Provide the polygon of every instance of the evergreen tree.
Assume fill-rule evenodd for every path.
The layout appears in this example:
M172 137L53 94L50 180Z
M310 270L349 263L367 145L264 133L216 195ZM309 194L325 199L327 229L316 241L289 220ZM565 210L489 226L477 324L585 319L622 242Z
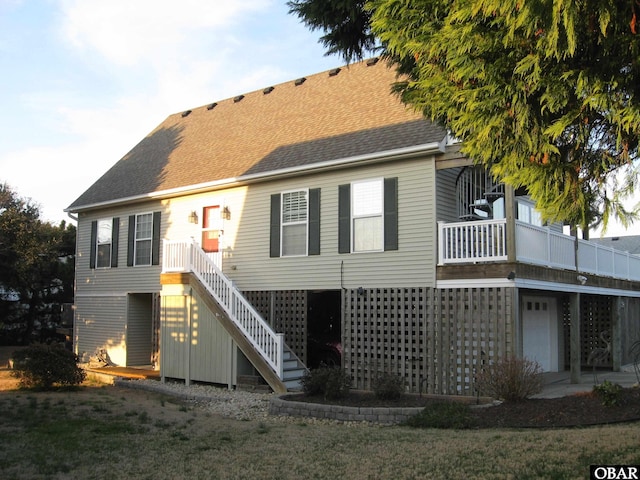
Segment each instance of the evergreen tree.
M377 38L384 54L407 79L394 86L404 101L451 131L452 135L462 141L462 152L484 165L499 179L516 187L526 187L545 220L564 221L586 230L602 221L605 227L612 215L626 225L638 217L638 207L628 211L622 203L634 192L638 177L638 147L640 132L640 42L637 17L640 7L634 0L536 1L511 0L372 0L364 6L359 2L344 2L371 14L367 30ZM337 43L329 46L344 53L363 52L371 45L360 42L360 50L352 46L345 50ZM330 30L332 23L321 17L305 23ZM323 4L322 0L307 0L304 4ZM351 35L351 40L359 43L358 36Z
M18 317L13 319L17 323L24 324L23 338L28 341L38 321L43 321L51 316L51 306L73 302L73 284L75 244L75 226L63 222L58 226L40 220L38 207L29 200L22 198L6 184L0 184L0 285L4 290L17 293L19 301L23 308Z
M319 40L327 49L326 55L339 54L343 56L347 62L357 59L362 59L364 55L375 47L375 38L371 31L370 21L371 13L364 8L366 2L361 0L293 0L288 2L289 12L298 16L312 31L320 29L326 33Z

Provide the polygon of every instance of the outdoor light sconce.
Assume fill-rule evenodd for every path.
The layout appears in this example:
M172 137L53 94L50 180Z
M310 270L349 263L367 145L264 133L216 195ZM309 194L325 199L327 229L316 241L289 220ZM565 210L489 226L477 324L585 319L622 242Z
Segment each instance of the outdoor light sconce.
M221 212L221 218L225 220L230 220L231 214L228 206L224 206Z
M358 287L357 291L358 295L363 296L364 294L364 288L362 287Z
M198 222L198 216L195 210L194 210L192 211L191 211L188 217L189 224L190 223L197 224Z

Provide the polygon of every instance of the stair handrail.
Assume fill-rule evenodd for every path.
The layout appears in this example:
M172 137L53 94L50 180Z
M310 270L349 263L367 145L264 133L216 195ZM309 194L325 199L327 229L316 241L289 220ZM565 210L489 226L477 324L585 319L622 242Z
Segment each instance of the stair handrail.
M275 332L272 328L255 309L234 284L208 256L195 241L190 244L186 242L170 242L174 245L184 243L178 250L187 252L181 259L189 261L182 266L187 271L191 271L201 282L227 314L231 320L243 333L281 380L283 380L284 334Z

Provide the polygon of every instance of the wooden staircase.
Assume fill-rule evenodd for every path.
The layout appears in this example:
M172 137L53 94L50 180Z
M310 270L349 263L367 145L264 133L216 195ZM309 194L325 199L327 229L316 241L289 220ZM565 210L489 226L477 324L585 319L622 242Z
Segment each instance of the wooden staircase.
M298 391L302 390L301 380L305 373L308 369L294 353L285 342L284 348L283 361L283 376L282 380L288 391Z
M212 312L259 374L275 393L301 390L301 379L308 369L284 341L284 335L275 332L246 299L242 294L197 244L165 242L165 263L163 267L163 275L169 271L188 275L187 283L198 292ZM171 258L170 268L167 268L167 255Z

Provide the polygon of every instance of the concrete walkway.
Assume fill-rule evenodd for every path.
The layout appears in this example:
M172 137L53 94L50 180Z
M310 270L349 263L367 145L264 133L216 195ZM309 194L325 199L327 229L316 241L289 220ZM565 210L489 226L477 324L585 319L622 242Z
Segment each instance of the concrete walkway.
M557 372L543 374L545 381L545 385L541 393L532 397L535 398L555 398L570 395L581 392L588 392L592 391L595 384L594 376L592 371L583 371L580 379L580 383L574 384L570 383L570 372ZM634 370L633 366L622 367L621 372L605 371L596 371L596 380L600 384L607 380L612 383L616 383L626 388L638 386L638 378Z

